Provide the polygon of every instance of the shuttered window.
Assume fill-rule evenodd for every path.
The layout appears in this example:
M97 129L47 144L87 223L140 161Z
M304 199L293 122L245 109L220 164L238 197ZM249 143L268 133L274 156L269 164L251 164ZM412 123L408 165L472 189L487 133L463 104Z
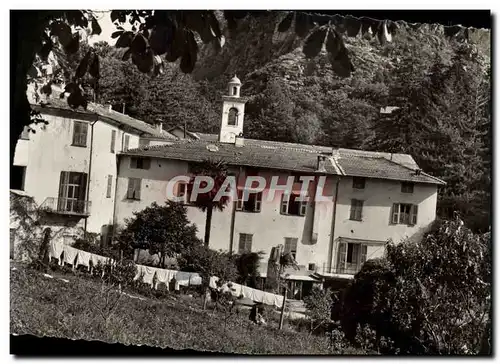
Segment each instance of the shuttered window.
M111 140L110 151L111 153L115 153L116 136L116 131L114 130L112 130L111 135Z
M60 179L58 199L58 204L57 208L59 211L76 212L82 213L85 209L87 178L87 173L62 171L60 175Z
M125 135L124 138L123 151L127 151L129 149L129 145L130 137L129 135Z
M87 146L87 144L88 124L84 122L77 121L73 121L73 138L72 145L76 146L85 147Z
M402 182L401 187L401 192L406 193L413 193L414 189L414 184L409 182Z
M112 189L112 181L113 177L112 175L108 175L107 180L107 184L106 197L109 198L111 197Z
M140 200L141 196L141 184L142 180L139 178L129 178L128 181L128 185L127 198L130 199L136 200Z
M238 190L238 198L237 202L236 209L240 211L253 212L260 212L261 210L262 196L262 192L254 193L249 193L248 196L247 201L243 201L243 196L244 190Z
M283 193L282 197L281 206L281 213L284 214L289 215L304 216L306 213L307 205L307 201L299 201L300 194L291 194Z
M363 201L361 200L352 199L351 201L350 220L362 221L362 217Z
M418 211L418 205L407 204L395 203L392 208L391 219L391 224L399 224L416 225L418 220L417 221Z
M252 250L252 244L253 234L249 234L241 233L239 235L239 244L238 253L241 254L247 252L251 252Z
M150 158L140 157L131 157L130 164L130 168L135 169L143 169L147 170L150 169L151 161L151 159Z
M292 258L296 259L297 249L298 238L285 237L285 244L284 251L285 253L289 253L294 257Z

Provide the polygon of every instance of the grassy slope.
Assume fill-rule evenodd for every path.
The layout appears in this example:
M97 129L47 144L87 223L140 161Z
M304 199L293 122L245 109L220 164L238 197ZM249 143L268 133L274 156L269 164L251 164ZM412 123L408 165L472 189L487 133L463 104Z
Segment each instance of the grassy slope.
M288 330L278 331L274 324L267 327L259 327L249 322L246 313L230 317L224 330L224 317L222 313L212 314L212 310L204 311L200 310L200 300L173 295L164 300L134 298L122 295L116 308L105 322L104 296L98 282L71 275L52 274L54 279L47 278L38 272L16 264L16 270L11 270L11 318L10 333L92 340L98 340L110 343L118 342L129 345L145 345L178 349L187 349L256 354L332 354L329 350L326 338L313 336ZM63 277L70 282L64 282L57 277ZM118 297L118 293L114 293L113 299Z

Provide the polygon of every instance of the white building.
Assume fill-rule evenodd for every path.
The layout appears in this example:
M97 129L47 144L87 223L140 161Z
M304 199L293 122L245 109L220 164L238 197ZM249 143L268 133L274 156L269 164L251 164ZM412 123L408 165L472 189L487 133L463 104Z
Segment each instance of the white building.
M365 260L381 256L388 238L399 242L402 238L419 239L435 219L438 187L444 182L423 172L410 155L374 152L248 139L244 138L244 99L240 97L241 82L235 77L228 84L228 95L223 98L221 125L219 135L188 132L181 128L173 128L169 133L127 116L95 105L86 111L69 109L64 100L54 100L51 105L39 109L50 124L18 142L15 164L20 175L24 175L23 189L42 206L65 221L73 221L86 227L87 231L102 233L108 241L110 225L122 225L125 219L155 202L162 203L166 201L167 184L174 176L189 175L190 163L212 158L223 159L238 178L240 189L246 176L264 176L268 183L263 193L251 195L248 202L235 201L220 212L215 210L212 219L210 247L235 252L264 251L266 261L273 247L280 244L293 254L305 272L317 272L322 274L351 275L358 271ZM279 184L284 185L289 176L311 176L310 197L315 196L322 178L326 178L322 195L331 197L326 201L312 200L306 203L295 201L302 185L295 182L290 196L277 191L274 199L268 200L270 180L274 176L279 176ZM188 216L197 226L200 239L204 236L206 213L187 203Z

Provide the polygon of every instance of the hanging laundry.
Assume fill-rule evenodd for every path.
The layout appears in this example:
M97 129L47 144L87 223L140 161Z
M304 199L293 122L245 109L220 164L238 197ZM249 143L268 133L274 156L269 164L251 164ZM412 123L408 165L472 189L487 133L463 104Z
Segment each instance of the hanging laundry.
M78 253L76 262L76 266L82 265L90 269L90 265L91 253L80 250L78 250Z
M266 292L259 290L253 289L253 300L256 302L263 303L264 301L264 296Z
M63 252L64 246L62 242L54 240L50 242L49 249L49 259L53 258L57 259L59 264L62 264L62 261L60 259L61 255Z
M91 253L91 261L93 265L94 266L98 265L99 261L103 266L112 261L111 259L103 256Z
M283 304L284 298L284 296L275 294L274 301L274 305L279 308L281 308Z
M245 286L241 286L241 292L243 296L243 297L248 298L252 300L254 300L253 293L253 289L249 287Z
M156 271L156 269L152 267L144 266L143 267L143 274L144 272L143 278L143 282L151 286L153 286L153 281Z
M275 302L275 295L272 293L268 292L264 292L263 302L264 304L274 306Z
M72 265L70 266L74 266L79 250L76 249L65 244L63 249L64 255L63 262Z
M169 289L169 284L174 277L176 273L176 271L174 271L166 269L156 269L156 278L157 280L154 288L157 289L158 282L159 283L164 283L166 286L168 291Z

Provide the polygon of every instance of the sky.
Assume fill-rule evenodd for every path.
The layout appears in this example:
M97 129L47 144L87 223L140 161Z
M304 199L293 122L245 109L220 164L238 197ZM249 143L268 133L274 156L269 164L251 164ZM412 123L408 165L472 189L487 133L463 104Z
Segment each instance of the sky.
M349 14L358 17L364 16L379 19L404 20L413 23L439 23L445 25L462 25L468 27L487 28L491 28L491 16L488 11L478 10L469 10L465 11L461 10L309 10L312 12L318 13L347 15ZM100 10L95 12L103 32L98 36L93 36L88 39L90 45L99 41L106 41L114 46L116 40L111 38L111 34L117 29L110 19L110 10ZM128 29L126 23L123 28Z

